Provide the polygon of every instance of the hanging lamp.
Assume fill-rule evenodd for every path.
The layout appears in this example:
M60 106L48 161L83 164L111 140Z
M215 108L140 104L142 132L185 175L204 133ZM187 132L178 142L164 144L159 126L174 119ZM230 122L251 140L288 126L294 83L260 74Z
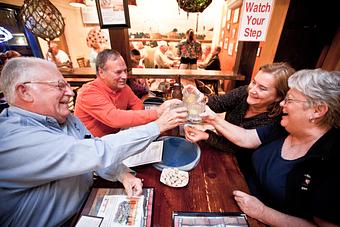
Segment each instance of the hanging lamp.
M180 8L185 11L189 13L198 12L202 12L211 4L212 0L177 0L177 2Z
M49 42L50 41L62 35L64 31L65 24L62 15L59 11L50 1L46 0L25 0L23 5L20 11L20 17L25 27L29 30L35 35Z
M81 8L86 7L86 3L85 0L71 0L70 2L69 0L69 5L74 6L72 7L77 7Z

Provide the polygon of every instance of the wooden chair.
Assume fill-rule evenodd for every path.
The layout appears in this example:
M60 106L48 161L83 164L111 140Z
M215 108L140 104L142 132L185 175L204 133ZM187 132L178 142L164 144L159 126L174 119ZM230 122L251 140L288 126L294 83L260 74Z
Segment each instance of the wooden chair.
M83 58L85 57L81 57L76 59L78 64L79 68L89 67L90 64L88 59Z
M204 94L210 96L211 96L215 93L214 92L209 86L205 85L202 81L198 80L195 80L196 85L198 90Z

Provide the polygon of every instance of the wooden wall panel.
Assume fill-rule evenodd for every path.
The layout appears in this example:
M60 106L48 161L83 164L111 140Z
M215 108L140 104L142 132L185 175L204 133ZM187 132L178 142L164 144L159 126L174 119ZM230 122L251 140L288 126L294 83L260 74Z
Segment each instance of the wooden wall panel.
M260 50L260 55L256 59L252 76L253 77L255 76L261 66L265 64L273 63L276 52L279 42L286 17L290 2L290 0L276 0L274 4L274 9L272 13L271 20L269 25L267 34L266 41L260 42L259 46Z

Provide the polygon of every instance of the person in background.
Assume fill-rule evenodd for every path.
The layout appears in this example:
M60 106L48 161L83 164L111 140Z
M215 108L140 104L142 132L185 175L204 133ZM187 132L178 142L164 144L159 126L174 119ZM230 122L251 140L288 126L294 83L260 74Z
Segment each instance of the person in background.
M108 40L105 36L101 29L97 28L94 28L89 31L89 32L86 39L87 45L87 46L91 48L91 51L89 56L90 62L90 66L93 68L95 68L96 60L98 53L105 49L108 45Z
M207 64L210 59L211 53L211 46L209 45L205 45L207 46L204 46L202 55L201 60L202 64Z
M145 68L143 64L141 63L141 59L142 59L140 51L136 49L132 49L130 52L131 67L134 68Z
M2 70L2 69L8 60L15 57L19 57L22 55L18 52L13 50L9 50L3 53L0 53L0 74Z
M69 100L74 94L70 86L64 79L54 64L45 60L31 57L23 57L9 60L2 72L0 78L1 91L3 90L10 106L0 114L0 126L1 130L0 145L0 226L33 226L37 227L52 226L70 226L71 219L80 209L88 196L93 180L93 171L108 180L118 180L123 183L128 196L140 195L142 191L142 181L129 173L127 167L120 163L126 158L145 149L160 133L172 128L183 122L186 116L185 109L166 110L161 117L154 122L100 138L94 138L79 119L70 114L68 107Z
M138 41L135 46L136 46L135 50L136 48L140 53L140 58L141 56L139 63L139 65L143 65L144 67L144 58L145 60L148 56L147 50L146 49L142 41Z
M128 78L127 81L127 83L137 97L140 98L140 99L149 94L149 90L148 85L146 79L142 78ZM144 66L140 65L141 56L140 52L136 49L132 49L130 52L131 66L133 68L144 68Z
M221 69L220 61L219 59L219 55L221 51L221 47L217 46L216 46L210 56L208 56L208 57L206 65L201 65L199 66L207 70L216 70L220 71ZM199 80L202 82L206 85L211 84L212 84L216 95L218 95L219 80Z
M166 41L162 41L158 42L158 47L155 52L154 57L154 64L155 68L169 68L173 67L174 63L170 58L169 59L167 55L164 54L166 53L168 49L168 45Z
M339 166L340 154L340 88L340 71L329 72L319 69L314 70L302 70L295 73L288 79L289 90L285 98L280 104L283 109L283 113L280 123L284 130L278 124L252 129L244 129L234 125L222 119L207 107L204 116L204 121L213 125L215 129L232 142L243 147L257 149L252 156L252 162L256 175L251 192L254 196L238 190L233 192L236 202L245 214L260 221L269 226L340 226L339 210L340 198L340 170ZM196 131L187 128L186 135L189 140L195 136Z
M176 55L176 53L177 51L175 46L173 45L168 45L168 48L166 52L165 53L165 54L168 58L169 59L174 62L175 65L175 62L179 60L179 59Z
M197 61L202 55L202 50L201 43L197 42L195 36L193 29L189 29L186 33L186 39L182 40L179 42L177 47L178 49L177 54L180 58L180 69L197 69Z
M202 55L202 50L201 43L197 41L196 40L195 35L193 29L189 29L186 33L186 39L180 41L177 46L177 54L180 58L180 62L179 69L197 69L197 61ZM184 85L188 85L190 84L195 86L195 82L194 79L182 79L181 82Z
M220 60L219 59L219 55L221 51L221 47L217 46L216 46L212 52L210 56L208 56L208 61L206 65L201 65L201 67L207 70L221 70Z
M20 57L22 55L18 52L13 50L9 50L3 53L0 53L1 66L4 66L9 59L16 57Z
M3 53L0 53L0 74L2 70L2 69L9 59L17 57L19 57L22 55L18 52L13 50L9 50ZM2 110L8 107L10 107L9 106L4 96L2 91L0 89L0 112L1 114Z
M142 102L133 92L129 86L126 86L127 74L127 68L123 58L117 51L106 49L98 54L97 58L96 67L97 78L93 81L84 85L79 89L76 101L75 109L74 113L85 125L94 136L99 137L117 132L121 129L145 124L155 120L171 105L174 100L168 100L156 109L149 110L145 110Z
M59 67L70 67L71 65L71 61L69 57L64 51L59 49L58 44L55 42L51 41L50 44L49 49L46 55L46 59L53 62Z
M209 96L207 104L215 113L222 113L226 112L225 116L225 120L238 126L248 129L252 129L257 127L279 122L281 115L281 110L280 103L284 98L288 89L288 78L296 71L286 63L272 63L274 64L263 65L249 85L237 88L224 95L218 96ZM206 140L208 144L220 150L234 153L237 159L239 166L247 181L254 172L251 163L251 155L254 150L246 149L237 146L224 137L212 131L208 130L206 131L196 131L195 136L190 138L195 142L202 140Z

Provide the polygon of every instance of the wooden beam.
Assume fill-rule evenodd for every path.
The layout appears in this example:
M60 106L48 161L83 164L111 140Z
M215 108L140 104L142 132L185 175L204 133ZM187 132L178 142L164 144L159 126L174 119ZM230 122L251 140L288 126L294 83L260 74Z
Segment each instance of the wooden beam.
M119 52L122 56L123 57L128 68L130 68L130 59L129 40L128 29L126 28L121 28L117 29L111 28L109 30L109 34L110 38L111 48Z
M258 71L258 70L262 65L267 64L273 63L283 28L290 3L290 0L281 0L277 1L274 1L274 7L269 25L267 34L266 41L260 42L260 55L256 59L254 67L255 70L252 73L252 77L254 77Z
M238 42L238 49L235 64L233 71L245 76L245 80L243 81L239 81L235 82L235 87L246 85L248 85L251 80L252 74L254 67L256 56L257 51L259 44L259 42L258 42L239 41L241 42Z

